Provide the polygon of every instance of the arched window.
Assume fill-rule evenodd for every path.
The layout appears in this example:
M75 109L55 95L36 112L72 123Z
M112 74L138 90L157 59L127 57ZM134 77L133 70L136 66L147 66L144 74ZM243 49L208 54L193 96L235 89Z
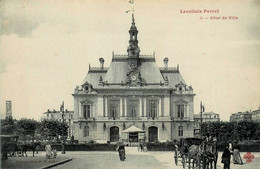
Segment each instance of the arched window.
M178 130L179 129L178 131L179 133L178 132L179 136L183 136L183 126L179 126Z
M158 128L154 126L150 127L148 129L148 140L149 142L153 142L158 141Z

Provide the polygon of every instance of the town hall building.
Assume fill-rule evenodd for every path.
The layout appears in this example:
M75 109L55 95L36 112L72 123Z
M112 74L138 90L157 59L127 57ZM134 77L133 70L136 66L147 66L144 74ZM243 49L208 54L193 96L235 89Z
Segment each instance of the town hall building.
M164 58L164 67L160 68L156 65L155 54L149 55L141 55L138 43L138 31L135 22L134 15L132 15L132 23L129 32L130 37L129 44L126 55L116 55L113 51L111 64L108 68L104 66L104 59L99 57L100 67L90 67L82 85L77 86L73 94L74 100L74 135L75 139L82 143L93 141L100 143L115 142L121 141L126 142L136 142L140 141L151 142L159 141L161 142L194 136L194 123L193 119L194 107L194 94L191 86L187 86L179 71L179 67L168 67L168 58Z

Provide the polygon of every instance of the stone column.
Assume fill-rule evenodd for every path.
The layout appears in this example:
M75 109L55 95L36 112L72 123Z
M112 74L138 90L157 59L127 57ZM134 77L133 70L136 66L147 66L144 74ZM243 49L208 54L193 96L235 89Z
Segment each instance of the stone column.
M125 117L125 111L126 113L125 108L126 107L125 100L126 100L124 95L122 98L122 105L123 103L122 107L123 105L122 112L122 116Z
M164 117L164 96L161 96L161 116Z
M106 96L103 96L103 117L107 116L106 115Z
M120 117L124 116L123 115L123 104L122 106L123 102L123 97L120 97Z
M79 104L79 118L83 117L82 112L82 106L80 102L79 102L78 106Z
M144 117L147 117L147 102L146 104L147 100L147 96L145 96L144 99Z
M142 115L142 97L140 95L139 100L139 117L143 116Z
M158 104L158 117L162 116L161 115L161 97L159 97Z
M145 97L141 96L141 100L142 108L142 117L144 117L144 98Z

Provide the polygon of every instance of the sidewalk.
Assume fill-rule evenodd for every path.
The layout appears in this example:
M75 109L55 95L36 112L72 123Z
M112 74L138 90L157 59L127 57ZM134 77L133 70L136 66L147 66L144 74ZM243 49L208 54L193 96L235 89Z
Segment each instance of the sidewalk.
M56 158L47 159L45 156L45 152L39 152L39 154L35 154L35 157L32 157L32 152L27 152L28 157L8 157L8 159L6 160L1 160L1 168L6 169L37 169L42 168L40 169L50 168L54 166L68 162L72 160L72 158L67 157L69 156L64 155L59 152Z

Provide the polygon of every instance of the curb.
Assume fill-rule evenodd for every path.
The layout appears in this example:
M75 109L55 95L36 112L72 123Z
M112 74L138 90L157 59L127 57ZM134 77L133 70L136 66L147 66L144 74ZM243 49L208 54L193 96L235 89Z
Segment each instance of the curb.
M65 160L52 164L39 168L40 169L47 169L57 166L61 164L68 163L66 162L72 161L72 158L70 158Z

